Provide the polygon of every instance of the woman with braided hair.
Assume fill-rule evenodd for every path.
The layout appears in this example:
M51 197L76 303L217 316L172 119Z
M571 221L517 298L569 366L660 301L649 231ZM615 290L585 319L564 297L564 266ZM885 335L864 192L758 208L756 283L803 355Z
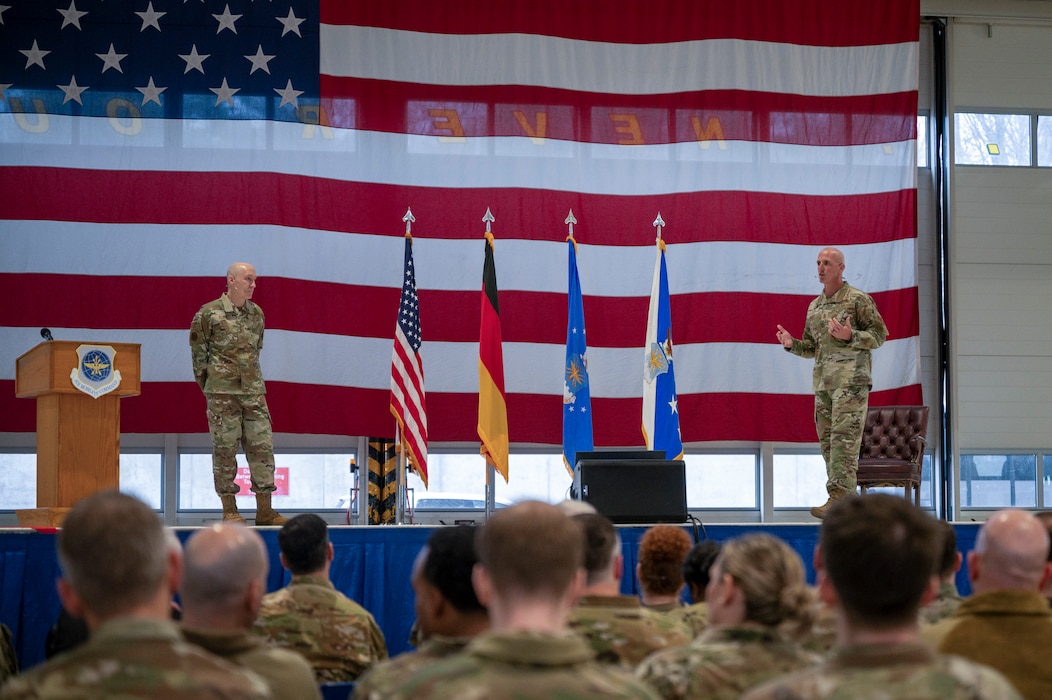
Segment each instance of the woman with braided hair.
M707 603L710 628L688 645L664 650L650 656L638 667L637 676L650 684L665 698L738 698L743 691L772 678L816 664L821 658L804 650L799 643L810 631L815 611L814 594L806 582L804 565L798 554L779 538L763 533L743 535L725 542L711 570L705 597Z

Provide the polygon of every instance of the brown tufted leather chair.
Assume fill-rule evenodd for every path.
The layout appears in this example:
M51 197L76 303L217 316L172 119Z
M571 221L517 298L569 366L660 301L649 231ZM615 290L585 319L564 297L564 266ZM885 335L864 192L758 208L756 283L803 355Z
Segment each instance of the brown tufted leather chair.
M869 408L864 428L858 468L857 481L863 495L869 487L888 486L903 487L908 501L912 488L915 505L919 506L922 465L929 411L928 406L885 406Z

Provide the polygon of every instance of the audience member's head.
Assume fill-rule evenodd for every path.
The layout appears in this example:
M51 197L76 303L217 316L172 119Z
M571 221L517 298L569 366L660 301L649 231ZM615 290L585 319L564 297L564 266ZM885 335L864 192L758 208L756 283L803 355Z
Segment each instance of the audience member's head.
M1049 534L1042 522L1029 512L1017 509L1005 509L995 513L982 525L977 536L974 548L968 555L968 570L974 592L979 593L996 590L1041 590L1048 581L1050 569L1049 558Z
M621 551L621 540L613 523L606 517L597 513L576 515L573 519L581 529L584 540L584 567L587 575L586 586L590 587L602 584L617 586L620 582L623 571L623 557Z
M816 568L820 573L819 584L824 601L839 606L845 619L852 627L876 630L916 626L919 607L932 596L937 588L937 562L943 538L937 521L904 499L886 494L871 494L864 496L849 496L832 504L821 526L820 542L816 554Z
M282 564L294 575L304 575L322 573L328 574L328 566L332 559L332 546L328 537L328 527L324 520L314 514L302 514L292 518L282 526L278 534L278 540Z
M683 563L682 570L683 577L688 587L692 600L696 603L702 602L710 579L710 570L720 552L721 544L713 540L705 540L691 547Z
M805 567L799 555L783 541L769 534L755 533L731 539L724 544L711 569L711 578L706 591L709 619L713 625L730 625L752 622L774 628L782 628L791 638L799 638L810 631L814 618L814 594L807 584Z
M1035 514L1035 515L1043 525L1052 538L1052 511L1043 511ZM1052 605L1052 576L1045 586L1042 593L1047 597ZM1052 547L1050 547L1049 562L1052 563Z
M583 561L583 540L578 525L554 506L534 501L525 501L498 511L477 531L475 542L479 562L473 574L473 582L480 601L489 608L491 623L495 629L507 629L517 611L530 606L544 609L549 615L522 622L529 627L547 625L551 628L565 627L566 617L584 580Z
M414 563L411 582L415 593L415 609L421 638L426 639L436 634L448 637L462 637L473 636L488 626L487 612L478 599L472 585L472 571L477 559L474 548L475 528L462 525L434 530Z
M943 537L937 568L937 573L944 582L952 582L961 565L963 558L957 547L956 531L952 525L946 521L938 520L938 525Z
M188 540L184 555L184 573L180 596L183 606L183 622L189 628L248 629L257 617L263 595L266 590L266 577L270 567L263 539L256 531L237 523L220 523L197 531Z
M177 542L168 536L157 514L145 504L130 496L110 490L96 493L81 500L68 513L57 539L58 559L63 573L58 586L64 607L75 617L83 617L91 630L109 619L130 615L168 619L171 599L181 575L181 555Z
M676 598L684 584L682 569L683 562L692 545L689 535L682 528L666 525L657 525L647 530L641 540L638 555L637 574L643 594L644 603L652 602L647 598Z

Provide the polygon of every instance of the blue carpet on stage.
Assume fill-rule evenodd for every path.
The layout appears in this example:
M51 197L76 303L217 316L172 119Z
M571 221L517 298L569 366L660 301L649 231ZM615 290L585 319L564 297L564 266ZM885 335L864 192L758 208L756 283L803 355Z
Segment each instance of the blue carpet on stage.
M377 526L373 527L331 527L329 535L336 551L331 577L336 587L369 610L375 617L385 636L391 656L407 650L409 634L414 618L413 595L409 580L413 560L432 529L422 526ZM53 533L22 530L0 530L0 620L13 631L22 670L43 661L46 634L57 618L60 607L54 582L59 574ZM817 525L721 525L696 529L686 526L693 536L721 541L750 532L763 531L779 536L799 552L807 567L809 580L814 583L812 558L819 531ZM646 527L626 527L620 529L624 545L625 573L622 589L625 594L638 594L634 575L639 541ZM266 541L271 561L267 590L275 590L287 583L288 575L279 565L276 529L262 529L261 533ZM956 524L959 551L968 552L973 546L978 524ZM963 567L956 581L962 596L971 592ZM189 528L176 531L184 541L194 530Z

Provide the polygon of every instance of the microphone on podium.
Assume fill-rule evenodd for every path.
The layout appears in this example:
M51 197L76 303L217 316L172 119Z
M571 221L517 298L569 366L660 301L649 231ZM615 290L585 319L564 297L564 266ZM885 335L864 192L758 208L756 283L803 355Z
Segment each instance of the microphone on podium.
M40 333L41 337L48 341L52 341L53 337L50 329L45 327L46 328L41 328Z

